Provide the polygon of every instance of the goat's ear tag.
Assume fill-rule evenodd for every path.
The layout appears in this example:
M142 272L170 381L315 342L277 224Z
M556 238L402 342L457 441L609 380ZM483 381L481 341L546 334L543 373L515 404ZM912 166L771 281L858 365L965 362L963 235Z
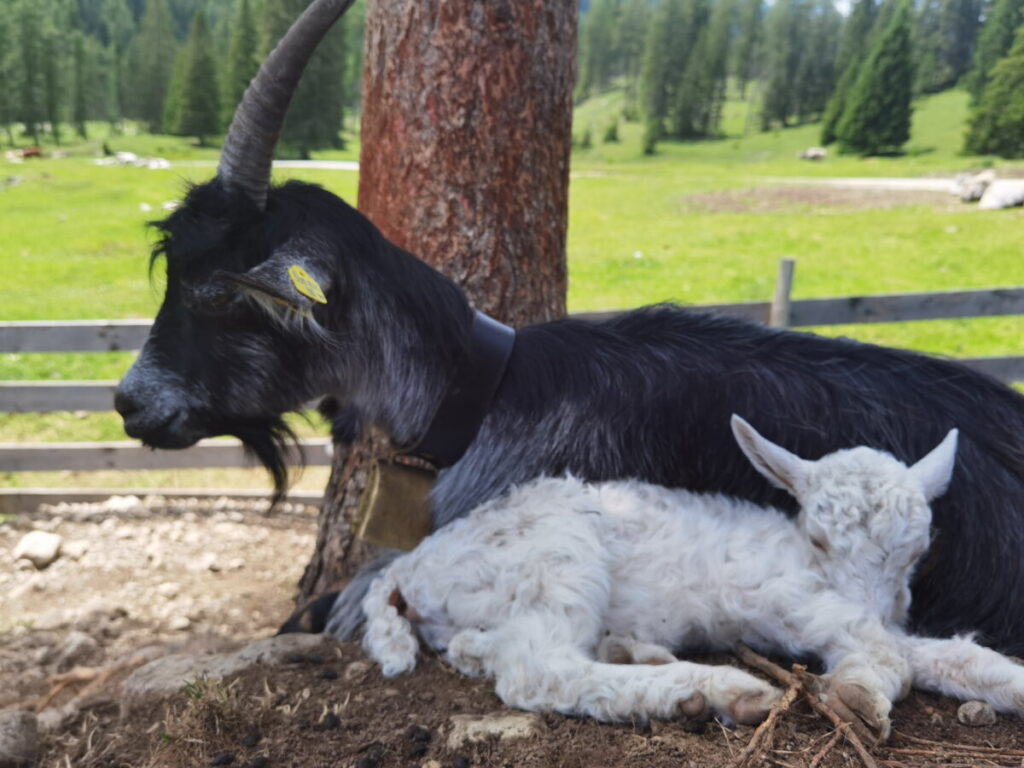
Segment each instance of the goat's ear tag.
M288 274L291 281L294 286L299 293L318 303L323 304L327 304L327 299L319 284L299 265L293 264L288 269Z

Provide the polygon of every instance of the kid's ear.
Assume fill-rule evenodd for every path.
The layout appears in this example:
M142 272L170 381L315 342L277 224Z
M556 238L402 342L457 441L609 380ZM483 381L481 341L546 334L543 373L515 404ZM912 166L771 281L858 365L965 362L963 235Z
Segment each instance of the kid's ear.
M217 277L235 285L240 291L262 303L283 305L307 317L311 316L314 305L328 303L326 279L311 259L296 248L285 246L278 250L265 261L244 273L218 273Z
M804 487L806 478L813 463L805 460L766 439L747 422L734 413L731 418L731 427L735 438L742 451L755 468L776 487L783 489L796 496L799 490Z
M925 456L909 468L911 473L922 485L926 498L929 502L943 494L948 487L954 469L958 440L958 429L954 428L950 430L941 443Z

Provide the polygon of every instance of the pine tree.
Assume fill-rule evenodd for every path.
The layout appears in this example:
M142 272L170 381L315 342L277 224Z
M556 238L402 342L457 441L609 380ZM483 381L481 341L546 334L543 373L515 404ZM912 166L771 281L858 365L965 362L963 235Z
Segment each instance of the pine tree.
M24 124L25 132L32 137L33 144L38 145L40 141L40 125L44 119L44 90L43 59L44 55L41 8L33 2L23 2L19 8L18 27L18 39L20 50L19 64L20 98L17 112L19 121Z
M713 7L706 1L693 3L690 22L697 31L697 41L690 53L676 89L676 99L671 115L672 135L682 139L711 136L718 131L728 72L729 39L734 17L735 6L732 0L718 0Z
M794 111L801 124L821 117L835 87L835 63L842 20L832 0L815 0L809 11L805 26L806 31L805 44L801 46L794 85L795 91Z
M342 17L325 36L310 59L290 105L279 143L279 151L292 152L303 158L308 158L312 150L324 147L340 148L343 144L339 134L342 124L345 100L346 34L346 18ZM261 38L264 52L269 52L288 28L291 23L306 7L306 0L266 0L261 16L262 22Z
M971 69L966 78L965 83L972 96L972 103L977 103L988 82L991 71L997 61L1007 55L1014 42L1014 34L1024 21L1024 0L995 0L987 11L984 23L979 33Z
M626 90L623 112L627 119L636 119L637 107L637 85L640 77L644 54L644 43L650 16L650 3L646 0L625 0L617 26L615 44L618 61L619 73L624 77Z
M575 96L578 101L605 89L611 80L614 64L614 38L619 0L593 0L588 12L581 17L581 26L579 34L579 73Z
M927 93L938 92L954 85L965 75L970 67L980 24L982 0L925 0L917 16L915 47L918 51L918 69L917 90Z
M179 61L175 66L175 78L169 91L169 107L165 114L168 131L180 135L195 135L198 139L200 146L204 146L206 137L217 132L221 122L217 74L211 37L206 22L205 13L201 10L194 15L186 42L179 55Z
M1008 54L993 66L986 85L971 115L965 145L966 152L977 154L993 154L1007 158L1024 158L1024 25L1018 28L1013 45Z
M126 115L145 122L151 132L159 132L163 126L164 106L178 48L171 16L165 0L148 0L141 18L139 32L132 42L127 61Z
M685 76L689 56L696 46L701 27L699 10L703 5L702 0L662 0L651 18L646 39L645 54L640 84L641 98L646 126L644 136L644 151L648 154L653 153L656 142L667 134L668 123L673 122L671 133L676 133L681 123L679 87Z
M741 97L745 98L748 84L756 75L755 67L763 36L764 0L743 0L737 18L737 38L732 71L739 87Z
M809 6L807 0L776 0L767 13L765 21L765 90L761 115L762 130L768 130L776 125L786 126L796 110L796 93L793 87L805 45L807 22L806 16Z
M14 18L11 6L7 4L0 4L0 83L4 84L0 89L0 124L7 136L8 142L13 147L15 143L11 125L15 119L15 100L16 88L14 52Z
M83 139L87 138L86 122L88 118L88 111L87 78L91 72L87 61L85 36L80 33L75 35L73 46L73 70L72 121L79 136Z
M42 63L42 78L45 116L50 128L51 135L55 143L59 146L61 142L60 126L62 117L63 95L63 62L64 56L62 35L52 26L44 31L42 43L43 58Z
M232 22L225 70L223 80L222 101L223 125L227 125L251 80L259 68L259 39L251 6L250 0L239 0L236 6L234 18Z
M836 56L835 71L840 75L830 96L822 118L821 142L824 146L833 143L836 139L836 126L842 116L850 90L856 81L860 66L868 49L870 37L876 14L875 0L857 0L843 25L840 45Z
M909 139L911 118L914 77L914 66L911 36L909 3L904 0L896 12L889 26L875 41L851 91L842 117L836 129L841 151L865 155L897 150Z

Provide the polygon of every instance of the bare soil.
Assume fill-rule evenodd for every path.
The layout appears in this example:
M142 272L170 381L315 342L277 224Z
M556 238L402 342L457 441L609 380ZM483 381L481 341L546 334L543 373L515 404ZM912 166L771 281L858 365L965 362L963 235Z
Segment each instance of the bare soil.
M676 722L612 725L554 715L540 717L540 734L528 739L448 745L453 716L507 712L486 681L464 679L433 656L425 657L414 674L387 681L354 644L342 644L326 655L297 655L278 668L260 666L222 682L198 681L169 702L120 716L119 688L140 648L148 658L176 650L227 649L269 634L291 610L295 584L314 544L315 518L310 509L270 515L247 509L201 509L193 507L79 514L64 509L55 524L53 510L0 527L0 709L41 707L52 712L90 686L88 671L116 667L70 721L45 734L40 766L250 766L316 768L320 766L458 768L467 766L713 768L730 765L752 736L753 728ZM873 755L879 766L1024 766L1024 723L1001 715L995 725L974 729L957 722L957 702L915 692L894 710L894 737ZM780 720L772 747L759 753L750 765L809 766L830 742L832 728L800 704ZM22 534L35 525L54 529L65 537L66 554L44 571L23 570L8 555ZM841 738L814 765L835 767L864 765ZM61 673L86 669L82 683L72 683L46 701ZM714 663L739 663L730 657L716 657Z
M925 206L942 210L963 210L964 206L958 199L945 192L883 188L845 188L820 185L804 186L781 184L777 186L762 186L751 188L720 190L681 198L683 212L718 213L748 213L759 214L781 212L792 212L825 214L838 211L884 209L912 206Z

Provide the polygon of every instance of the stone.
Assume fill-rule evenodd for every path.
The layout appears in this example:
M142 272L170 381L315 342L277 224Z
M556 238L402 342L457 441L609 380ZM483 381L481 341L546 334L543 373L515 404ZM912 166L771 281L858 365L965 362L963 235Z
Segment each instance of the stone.
M980 701L970 701L962 704L959 708L957 714L957 718L959 722L965 725L973 727L981 727L993 725L997 719L996 713L990 704Z
M164 582L156 586L156 592L163 597L170 599L175 597L179 594L181 589L180 584L173 582Z
M343 673L343 679L347 682L357 682L362 680L369 672L371 668L371 664L366 661L354 661L347 665Z
M0 715L0 768L26 768L36 763L40 749L36 714L31 712L18 710L1 710Z
M221 679L259 665L279 666L287 663L287 658L297 653L329 655L334 653L336 642L328 636L296 633L275 636L256 641L234 652L227 653L177 654L168 655L139 667L125 680L122 701L122 712L127 713L144 706L164 700L176 694L188 683L200 678Z
M542 734L546 727L540 717L531 713L519 713L497 712L485 715L453 715L450 719L452 729L447 738L447 745L450 750L457 750L467 744L486 741L495 738L499 741L510 741L533 738Z
M1021 206L1024 202L1024 180L1014 179L999 179L991 183L984 191L979 200L978 205L979 210L994 210Z
M87 657L98 648L98 644L94 638L80 630L72 630L68 634L58 651L57 667L61 671L67 670L73 666L83 664Z
M29 561L38 569L43 569L52 563L59 557L62 541L62 537L58 534L41 531L32 531L24 536L15 547L13 555L15 560L24 559Z
M80 560L89 550L89 542L83 539L79 539L64 543L61 548L62 554L76 561Z

